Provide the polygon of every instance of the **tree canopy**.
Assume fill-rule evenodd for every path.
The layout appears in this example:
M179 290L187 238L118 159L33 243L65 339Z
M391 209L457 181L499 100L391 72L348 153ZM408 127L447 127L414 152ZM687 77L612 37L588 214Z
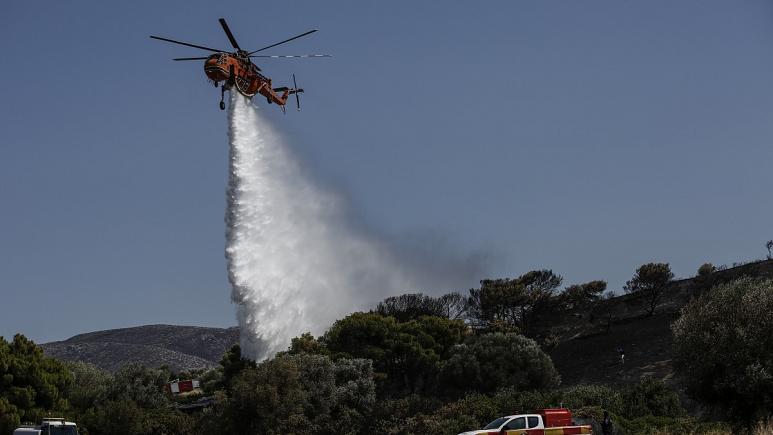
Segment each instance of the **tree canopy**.
M662 298L662 295L668 283L672 280L674 276L668 263L647 263L638 268L631 280L627 281L624 288L627 292L639 294L646 300L648 309L647 314L653 315L657 306Z
M488 328L500 324L504 324L510 327L512 331L529 332L529 328L536 315L549 306L551 301L562 281L562 276L554 274L551 270L535 270L522 275L515 279L489 279L480 281L480 288L469 290L468 307L469 315L478 328Z
M285 354L261 363L254 367L247 367L233 379L227 414L233 433L248 434L305 433L331 434L338 433L351 433L353 429L361 426L364 415L369 412L375 401L375 387L371 362L363 359L342 359L334 362L326 356L300 353L296 355Z
M463 340L467 328L462 321L432 316L425 316L405 322L398 322L393 316L384 316L374 313L354 313L336 322L321 339L334 358L371 358L381 390L388 394L418 392L431 388L441 360L453 346Z
M684 308L681 317L672 325L675 352L674 359L675 367L683 378L689 395L707 405L726 409L730 416L743 419L750 423L757 418L767 416L773 409L773 328L773 279L742 278L738 280L713 287Z
M387 298L378 304L375 311L384 316L393 316L397 320L403 322L411 320L415 320L423 316L430 316L445 317L453 320L463 318L466 312L466 298L458 293L451 293L443 295L439 297L434 297L418 293L406 294Z
M607 282L600 280L595 280L587 283L571 285L565 288L561 296L564 307L571 308L585 307L593 304L599 301L607 287Z
M33 342L22 335L17 334L10 343L0 336L0 433L9 433L22 422L37 422L51 410L63 410L69 407L64 392L72 382L73 377L61 362L43 355L43 351Z
M440 377L445 388L460 393L475 391L483 393L492 393L500 388L511 387L519 390L548 389L557 387L560 382L560 377L549 356L543 352L535 341L515 333L491 333L469 337L462 345L454 347L449 358L443 365Z

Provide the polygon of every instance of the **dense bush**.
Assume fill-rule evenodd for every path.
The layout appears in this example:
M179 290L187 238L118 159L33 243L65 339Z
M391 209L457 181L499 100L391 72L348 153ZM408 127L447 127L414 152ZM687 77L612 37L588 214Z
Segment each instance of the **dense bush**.
M289 433L312 433L319 434L348 433L362 426L375 401L375 387L371 362L366 360L342 360L334 361L323 355L298 354L294 355L283 355L259 364L255 367L246 368L233 379L225 415L233 424L232 429L235 433L250 434Z
M512 387L522 390L553 388L559 385L560 378L549 356L543 352L537 343L533 340L517 334L488 333L469 337L463 344L453 348L449 357L442 367L440 379L445 391L457 394L472 391L491 393L499 388Z
M678 434L703 434L722 435L734 433L729 426L721 423L702 423L691 417L667 417L645 416L640 418L628 419L621 417L615 417L617 433L629 435Z
M169 371L164 369L150 369L137 364L132 364L125 366L112 376L93 367L79 363L69 363L68 367L80 385L75 385L68 391L76 400L72 401L72 412L76 417L82 432L92 435L125 434L157 434L161 433L186 434L194 433L196 423L184 414L171 407L172 404L163 389L170 376Z
M683 379L689 395L707 405L726 410L729 416L749 423L773 413L773 324L773 280L743 278L738 280L716 286L683 308L681 317L672 325L675 352L674 359L675 367Z
M65 394L73 408L84 410L92 407L96 405L100 399L104 398L112 380L112 376L108 373L92 365L82 362L65 362L66 369L72 374L73 382L69 384L65 390Z
M437 398L412 394L407 396L396 399L386 399L378 401L371 414L365 427L370 433L401 434L405 433L405 426L409 419L420 414L430 414L444 404Z
M466 334L467 328L462 321L438 317L426 316L405 322L398 322L394 317L381 315L374 313L354 313L335 323L321 340L334 358L366 358L372 360L380 392L385 396L390 396L432 391L441 360L446 358L451 348L462 341Z
M621 407L615 410L616 413L632 418L648 416L663 417L672 417L676 418L684 416L684 411L675 392L662 382L653 380L649 378L645 378L636 385L627 387L622 390Z

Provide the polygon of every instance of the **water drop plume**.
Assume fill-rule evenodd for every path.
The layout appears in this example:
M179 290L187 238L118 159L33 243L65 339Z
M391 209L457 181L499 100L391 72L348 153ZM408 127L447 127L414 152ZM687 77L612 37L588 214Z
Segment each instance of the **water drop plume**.
M389 246L350 225L341 198L317 186L307 175L275 131L248 99L233 91L229 111L230 168L226 215L226 254L229 280L232 287L232 300L237 306L237 316L241 330L241 344L244 356L258 360L272 356L278 351L286 349L291 338L308 331L318 335L348 312L369 306L380 297L416 288L414 280L398 264Z

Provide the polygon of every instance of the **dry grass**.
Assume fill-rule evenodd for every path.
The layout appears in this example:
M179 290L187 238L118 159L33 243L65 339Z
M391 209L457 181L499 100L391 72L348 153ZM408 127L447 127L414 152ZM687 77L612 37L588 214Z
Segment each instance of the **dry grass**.
M760 421L753 429L751 435L773 435L773 418L769 418L771 419ZM700 435L726 435L731 433L726 431L720 430L712 430L705 432L700 432ZM659 431L654 433L653 435L676 435L676 433L667 430L665 431ZM683 435L698 435L699 432L693 432Z
M773 418L768 418L770 419L761 421L755 426L753 431L753 435L773 435Z
M712 430L708 431L702 432L698 432L680 433L679 435L728 435L730 432L719 430ZM677 435L675 432L665 431L659 431L652 434L655 435Z

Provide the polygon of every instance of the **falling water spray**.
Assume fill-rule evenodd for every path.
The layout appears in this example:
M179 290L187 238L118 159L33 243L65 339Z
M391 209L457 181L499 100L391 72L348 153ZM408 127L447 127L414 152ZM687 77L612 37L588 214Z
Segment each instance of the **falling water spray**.
M390 247L376 238L350 227L341 199L332 193L320 188L307 176L273 129L245 97L234 91L231 95L229 113L230 169L226 218L226 255L233 302L237 305L237 316L241 330L241 348L244 356L258 360L272 356L278 351L286 349L292 337L308 332L318 335L336 319L355 309L365 308L380 297L416 289L416 283L396 261Z

